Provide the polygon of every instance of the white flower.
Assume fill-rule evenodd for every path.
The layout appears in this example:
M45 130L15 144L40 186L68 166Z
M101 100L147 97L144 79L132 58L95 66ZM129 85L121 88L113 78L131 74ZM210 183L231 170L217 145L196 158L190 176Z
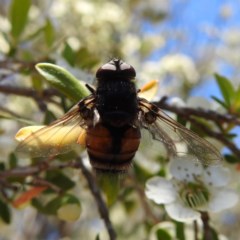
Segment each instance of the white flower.
M170 172L173 177L171 180L167 180L161 177L154 177L147 181L146 186L146 196L158 204L165 204L165 208L170 217L178 221L186 221L198 219L200 216L200 211L218 212L233 206L238 202L238 194L233 190L226 187L230 179L230 173L228 169L221 166L209 166L205 168L199 163L192 160L190 156L186 156L184 157L175 157L170 164Z

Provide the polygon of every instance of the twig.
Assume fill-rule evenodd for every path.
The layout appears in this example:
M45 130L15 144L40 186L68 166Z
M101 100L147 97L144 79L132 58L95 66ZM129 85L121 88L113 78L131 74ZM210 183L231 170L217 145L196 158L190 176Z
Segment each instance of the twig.
M211 120L217 123L221 123L225 122L229 123L233 123L237 125L240 125L240 120L238 116L227 114L221 114L211 110L207 110L200 108L194 109L196 108L182 107L178 107L171 105L166 102L167 98L168 97L165 97L158 102L154 102L155 105L164 110L166 110L175 113L180 116L182 116L186 118L192 116L199 117L203 118L207 120Z
M102 197L99 189L93 176L84 165L81 159L79 158L77 158L77 163L81 169L83 174L85 177L88 183L90 189L94 197L98 207L99 212L105 223L106 227L107 228L110 240L115 240L117 236L115 231L110 220L109 215L108 209L106 206Z
M209 224L209 216L207 212L201 212L201 217L203 224L203 240L212 240L213 238L213 237L210 225Z
M73 163L74 162L69 162L56 165L50 165L46 162L40 162L38 165L22 167L18 167L13 169L2 171L0 171L0 178L4 179L12 177L23 177L30 176L34 175L39 174L43 171L57 169L61 169L74 166Z
M39 186L45 186L59 194L62 192L62 189L56 185L50 182L45 180L45 179L39 177L35 177L31 183L31 184Z
M219 132L215 132L210 129L203 124L196 120L194 117L199 117L203 118L207 120L210 120L218 124L222 124L223 122L237 124L235 125L240 125L240 121L239 117L233 115L227 114L221 114L214 111L202 109L200 108L197 109L185 107L178 107L170 105L166 102L167 98L168 97L164 97L158 102L153 103L164 110L167 110L176 114L189 121L202 130L209 136L214 138L220 141L230 149L236 156L236 157L240 158L240 151L234 143L227 139L227 137L223 134Z
M80 168L88 183L90 189L94 197L97 204L100 215L103 219L104 221L109 234L110 240L115 240L116 238L116 234L111 222L109 216L108 210L101 195L100 191L91 172L89 172L82 162L82 160L78 157L76 161L64 163L56 165L51 165L46 162L42 162L37 165L34 166L20 167L14 169L2 171L0 171L0 179L6 180L7 178L14 177L23 177L37 175L41 173L43 171L55 169L63 169L68 167L79 168ZM55 191L60 191L55 186L51 185L51 183L45 181L44 179L36 178L36 182L33 183L36 183L41 184L46 186L46 183L50 188L54 188Z
M44 98L48 98L57 94L57 91L54 89L46 89L41 92L39 92L30 88L19 87L15 87L7 85L1 85L0 88L0 92L7 94L12 94L26 97L30 97L34 98L38 97L38 98L42 97Z
M198 240L198 225L196 220L193 221L194 233L194 240Z
M189 120L195 124L195 126L196 126L203 130L207 135L216 139L220 141L232 151L236 156L236 157L240 158L240 149L238 149L234 143L229 140L221 133L215 132L206 127L205 125L200 123L194 119L193 118L189 118Z

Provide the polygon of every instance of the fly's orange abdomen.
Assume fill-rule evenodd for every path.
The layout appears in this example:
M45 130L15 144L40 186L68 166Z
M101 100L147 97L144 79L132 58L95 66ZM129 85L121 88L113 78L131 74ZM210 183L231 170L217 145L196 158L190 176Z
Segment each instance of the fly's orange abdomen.
M87 130L86 144L91 164L96 170L105 171L110 171L121 172L127 170L139 146L141 137L139 128L134 128L130 126L125 126L120 128L116 127L112 127L106 126L99 122L97 125Z

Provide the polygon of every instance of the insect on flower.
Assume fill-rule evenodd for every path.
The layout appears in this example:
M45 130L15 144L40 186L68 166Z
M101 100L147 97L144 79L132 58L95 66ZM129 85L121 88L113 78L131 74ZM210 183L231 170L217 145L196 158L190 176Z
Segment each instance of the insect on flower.
M165 114L161 109L140 96L135 84L135 79L136 73L134 68L130 65L118 59L113 59L100 67L96 73L97 85L95 89L86 84L91 93L90 95L80 101L62 117L51 124L32 132L29 136L22 140L17 149L22 152L28 152L35 157L42 157L60 154L69 151L74 144L85 145L87 150L92 167L98 171L125 172L130 165L135 154L139 147L141 136L140 129L147 129L151 134L154 139L163 143L167 150L169 156L191 155L204 165L216 164L221 161L221 155L215 147ZM186 147L180 153L177 149L176 144L182 144Z

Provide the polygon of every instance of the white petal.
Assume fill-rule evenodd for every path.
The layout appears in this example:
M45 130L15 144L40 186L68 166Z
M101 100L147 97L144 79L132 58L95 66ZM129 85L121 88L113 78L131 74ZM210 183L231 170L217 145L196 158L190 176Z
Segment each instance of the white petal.
M212 195L211 199L208 205L209 211L216 212L222 211L222 210L233 207L239 200L239 196L234 190L226 188L225 188L216 189L216 190L212 192L211 191Z
M146 188L145 193L147 197L148 198L152 200L158 204L163 204L170 203L174 201L177 195L177 194L173 185L171 182L161 177L154 177L152 178L146 182Z
M193 156L183 156L179 157L179 156L173 158L170 163L170 172L172 175L174 177L179 180L184 180L190 182L191 182L195 181L196 177L195 179L196 176L199 177L201 176L203 170L203 166L199 163L196 162Z
M200 213L190 208L188 208L183 205L179 202L172 202L174 203L167 204L166 203L165 208L170 217L178 221L184 222L188 222L200 218Z
M218 187L227 185L230 179L230 170L221 166L210 166L204 170L202 177L203 181L208 185Z

